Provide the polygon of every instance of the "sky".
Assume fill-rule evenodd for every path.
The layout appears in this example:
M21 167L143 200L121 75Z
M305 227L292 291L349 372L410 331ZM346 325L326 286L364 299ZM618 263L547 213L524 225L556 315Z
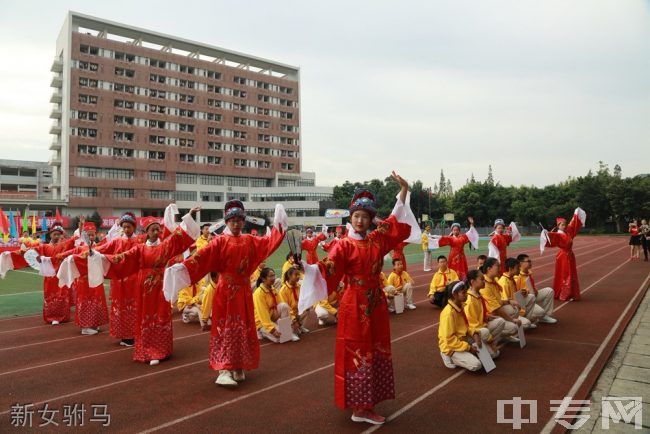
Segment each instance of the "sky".
M637 0L450 1L307 1L206 1L17 1L0 0L0 158L48 161L51 64L57 36L68 9L298 66L301 70L301 133L303 170L316 172L318 186L387 177L393 168L410 181L419 180L432 187L443 171L457 189L472 175L484 180L491 164L495 179L505 185L547 185L585 174L601 160L610 165L621 164L624 177L649 172L650 152L650 2Z

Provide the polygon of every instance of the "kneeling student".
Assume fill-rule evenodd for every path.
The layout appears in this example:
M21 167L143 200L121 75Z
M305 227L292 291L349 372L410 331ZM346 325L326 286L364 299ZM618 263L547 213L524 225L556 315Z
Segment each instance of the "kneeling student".
M202 294L197 289L197 284L191 284L191 285L179 291L177 303L177 308L181 314L182 323L200 322L201 318L201 302Z
M479 371L483 366L477 356L477 349L469 343L471 338L468 326L468 320L462 307L467 299L467 290L463 281L453 281L447 285L445 290L447 294L447 304L443 309L439 318L439 325L438 336L440 353L445 366L452 369L458 366L473 371ZM481 340L479 336L475 336L477 345L481 345Z
M538 290L535 285L532 270L532 262L529 256L525 254L521 254L517 256L520 266L519 273L514 277L517 284L517 289L528 292L528 288L532 289L532 294L530 294L534 299L535 305L537 309L541 309L543 313L539 322L553 324L558 321L552 316L554 308L554 289L549 287L542 288Z
M447 259L443 254L437 258L438 268L431 281L428 296L431 303L444 309L445 305L446 293L445 288L449 282L460 280L457 274L453 269L448 268Z
M499 279L498 282L501 287L504 298L512 301L516 300L515 295L517 291L517 285L514 276L519 273L519 262L514 258L506 258L505 271ZM544 314L543 310L535 304L535 298L525 290L521 292L524 299L524 305L520 307L519 314L525 329L532 329L537 328L537 322Z
M466 283L469 287L468 292L468 297L464 307L465 314L468 320L470 334L474 336L478 335L482 340L489 343L489 349L493 358L498 356L499 352L496 346L496 342L500 339L505 327L506 322L503 318L492 315L488 313L487 303L480 294L480 290L485 286L485 282L484 277L480 270L469 270Z
M273 342L278 343L280 336L280 331L278 330L277 321L281 318L290 317L290 309L287 304L279 301L279 295L274 286L275 280L275 272L270 268L264 268L261 272L257 282L258 286L253 295L254 309L256 325L259 335ZM296 341L301 339L293 332L291 340Z
M384 291L389 298L389 311L394 312L394 296L398 294L403 294L404 296L405 307L410 310L416 309L416 307L413 303L413 284L414 282L410 275L403 269L403 262L399 259L393 259L393 270L387 279L387 285L384 289Z
M310 331L303 325L309 312L309 309L305 310L300 316L298 313L298 305L301 286L299 282L300 278L300 270L293 268L289 268L283 276L283 284L279 292L280 299L289 306L293 329L296 334L308 333Z
M485 284L480 293L485 301L488 309L488 314L499 316L506 321L503 333L503 339L509 342L518 343L519 339L513 336L518 332L517 326L522 325L524 320L529 323L529 320L519 318L519 304L515 301L504 298L502 289L497 280L497 278L501 271L501 267L499 261L495 258L491 257L486 259L481 271L484 276Z

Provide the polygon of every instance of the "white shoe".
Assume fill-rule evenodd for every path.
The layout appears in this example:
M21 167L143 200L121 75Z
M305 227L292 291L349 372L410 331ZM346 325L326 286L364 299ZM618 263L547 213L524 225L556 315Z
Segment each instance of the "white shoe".
M406 308L410 310L415 310L416 308L416 306L412 303L410 303L406 305Z
M364 422L369 423L375 425L383 425L385 421L381 421L373 419L360 415L356 415L352 414L351 419L354 422Z
M390 313L395 313L396 310L394 308L390 307L388 309L389 314Z
M444 364L447 368L454 369L456 368L456 366L452 361L451 357L441 352L441 354L440 352Z
M120 341L120 345L122 346L129 347L133 347L134 345L134 343L130 342L133 340L126 340L124 339Z
M540 318L540 322L549 324L553 324L557 323L558 320L550 316L546 315L541 319Z
M491 354L491 358L493 359L497 359L500 355L500 351L498 349L497 351Z
M309 333L310 331L310 330L303 326L301 326L300 329L301 333Z
M243 370L239 370L235 371L232 371L232 377L236 382L240 382L245 380L245 374Z
M58 325L61 323L58 321L52 321L51 324L54 325Z
M297 334L293 333L292 336L291 340L294 342L300 341L300 338Z
M93 335L98 333L98 330L93 328L82 328L81 333L83 335Z
M531 323L528 328L531 329L536 329L538 327L536 323Z
M160 360L154 359L155 360L151 360L149 363L150 366L155 366L159 364L160 362Z
M218 385L226 387L235 387L239 384L233 379L231 372L226 370L222 370L219 375L215 383Z
M258 340L261 340L259 341L263 340L263 336L260 330L258 328L257 332L257 336Z
M520 343L520 339L516 337L513 336L509 336L504 338L504 341L510 343Z
M323 320L319 319L318 321L318 325L321 326L325 326L325 322Z

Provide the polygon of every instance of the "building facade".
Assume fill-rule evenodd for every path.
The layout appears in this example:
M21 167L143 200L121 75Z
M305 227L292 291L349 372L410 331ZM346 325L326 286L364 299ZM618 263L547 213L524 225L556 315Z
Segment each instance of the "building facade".
M52 183L52 169L47 162L42 162L0 159L0 207L5 211L12 211L19 216L26 209L31 209L32 215L53 214L57 206L61 207L64 203L53 199L50 187Z
M174 201L183 209L198 203L203 207L201 221L213 221L221 217L224 202L233 198L242 199L252 214L272 214L276 201L284 204L292 224L322 224L322 207L332 200L332 188L316 187L314 174L301 172L299 68L213 46L76 13L70 11L57 40L56 55L52 65L52 136L50 164L53 170L51 188L54 199L66 201L69 214L97 211L102 215L117 215L129 209L139 215L158 215L167 204Z

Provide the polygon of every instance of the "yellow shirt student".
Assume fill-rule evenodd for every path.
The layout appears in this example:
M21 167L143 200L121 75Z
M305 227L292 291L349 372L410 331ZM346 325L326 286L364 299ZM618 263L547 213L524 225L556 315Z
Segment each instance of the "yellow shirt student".
M520 273L514 276L515 281L517 290L521 290L528 291L527 281L529 277L532 278L532 272L530 271L526 273L524 273L520 271Z
M272 319L273 310L277 308L277 304L280 303L280 298L276 288L267 288L263 283L255 290L253 294L256 328L259 329L263 327L267 332L272 333L275 328L275 324Z
M250 277L250 280L251 286L255 285L261 273L262 269L258 267L253 273Z
M197 292L197 288L195 284L194 284L180 290L178 295L177 306L178 310L181 311L186 307L190 305L199 303L201 299L201 293Z
M476 293L471 289L468 293L468 297L464 307L464 311L468 320L469 326L469 334L473 336L474 334L479 333L479 329L487 327L486 318L488 314L484 308L484 301L480 293Z
M428 241L429 233L425 231L422 233L421 239L422 249L425 253L428 249Z
M281 301L286 303L290 308L290 312L292 321L296 320L298 316L298 305L300 290L300 285L296 284L293 288L288 282L283 284L279 292L279 294Z
M401 276L392 271L387 280L387 286L393 286L398 292L402 291L404 285L408 283L413 283L413 279L411 277L406 271L402 271Z
M204 286L201 292L202 296L201 305L201 319L204 323L210 318L212 311L212 306L214 294L216 286L216 282L211 281L206 285Z
M281 276L282 276L281 279L283 279L286 272L289 268L293 267L294 264L286 260L282 267ZM300 279L302 279L304 278L304 274L301 270L300 272Z
M491 278L486 275L485 278L485 286L480 291L481 295L487 303L488 309L490 314L497 310L501 307L503 302L508 301L504 297L500 286L498 282Z
M439 327L438 334L440 351L448 356L452 356L454 352L461 352L470 350L470 345L464 338L468 337L468 328L465 322L464 311L450 299L442 311L439 318Z
M503 298L509 300L513 300L515 299L514 295L517 290L517 286L515 281L513 277L508 276L507 274L504 274L500 277L498 282L502 290Z
M337 315L337 308L332 305L338 303L340 295L338 291L333 291L328 295L328 299L321 300L317 305L322 307L327 310L330 315Z
M206 247L209 243L209 242L208 238L203 236L204 235L201 235L196 239L195 244L197 251L202 249Z
M438 270L434 275L430 284L430 287L428 295L431 296L436 292L440 292L445 290L446 285L451 282L459 280L457 273L451 268L447 268L444 272Z

